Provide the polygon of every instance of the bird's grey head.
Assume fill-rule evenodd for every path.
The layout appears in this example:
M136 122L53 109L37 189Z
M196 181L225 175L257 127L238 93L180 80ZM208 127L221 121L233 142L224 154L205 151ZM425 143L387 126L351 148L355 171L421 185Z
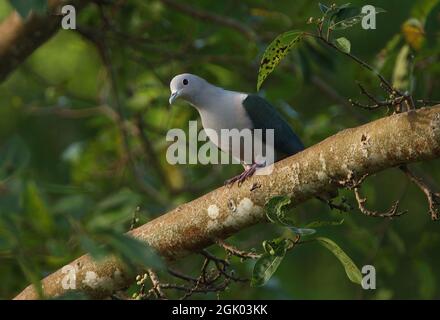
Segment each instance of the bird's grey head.
M207 81L195 75L186 73L175 76L171 81L170 84L171 95L169 99L169 103L173 104L176 99L181 98L193 104L196 104L198 96L203 92L203 88L209 83Z

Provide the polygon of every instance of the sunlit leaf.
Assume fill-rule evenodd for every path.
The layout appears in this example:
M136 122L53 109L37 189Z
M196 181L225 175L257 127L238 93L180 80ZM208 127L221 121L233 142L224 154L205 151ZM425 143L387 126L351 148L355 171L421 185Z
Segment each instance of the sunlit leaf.
M404 22L401 29L405 40L414 50L419 50L421 47L423 43L425 36L425 32L422 24L419 20L412 18Z
M361 284L362 278L362 274L358 268L352 260L336 243L331 240L327 238L321 237L314 239L322 245L329 250L336 256L343 266L348 277L351 281L357 284Z
M411 72L411 56L412 54L409 45L404 45L401 49L396 59L395 65L394 67L392 80L393 82L393 86L397 89L405 91L406 90L410 90Z
M261 60L259 69L257 85L257 90L259 90L262 84L267 77L288 53L292 47L300 41L302 37L303 33L301 31L293 30L284 33L275 38L275 39L266 49Z
M345 53L350 53L351 48L351 44L349 40L348 39L344 37L340 37L340 38L335 39L335 44L339 49Z

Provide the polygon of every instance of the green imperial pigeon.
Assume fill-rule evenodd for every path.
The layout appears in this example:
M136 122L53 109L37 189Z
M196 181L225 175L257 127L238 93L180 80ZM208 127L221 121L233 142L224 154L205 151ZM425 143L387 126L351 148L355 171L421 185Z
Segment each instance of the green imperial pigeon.
M176 99L180 98L188 102L196 108L200 115L205 132L211 141L222 151L232 155L235 159L239 159L245 169L243 173L227 181L227 185L236 181L240 184L248 177L252 176L260 165L254 156L251 161L245 161L242 150L234 153L230 148L225 147L219 137L222 129L236 129L240 130L247 129L254 135L255 129L262 129L263 135L263 143L265 142L264 133L267 129L273 129L274 158L275 162L303 150L304 146L292 129L271 104L258 95L229 91L213 85L195 75L186 73L175 76L170 83L171 96L168 103L173 104Z

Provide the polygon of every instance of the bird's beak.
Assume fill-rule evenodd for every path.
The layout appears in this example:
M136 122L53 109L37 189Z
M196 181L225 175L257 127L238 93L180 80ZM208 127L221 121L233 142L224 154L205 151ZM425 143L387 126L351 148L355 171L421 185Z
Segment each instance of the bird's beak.
M169 99L169 103L171 106L174 102L179 96L179 91L175 91L174 93L173 91Z

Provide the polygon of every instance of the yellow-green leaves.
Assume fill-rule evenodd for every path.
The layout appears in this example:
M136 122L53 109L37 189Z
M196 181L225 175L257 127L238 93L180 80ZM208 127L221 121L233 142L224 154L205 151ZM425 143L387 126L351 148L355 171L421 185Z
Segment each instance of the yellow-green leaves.
M341 38L337 38L334 43L342 52L346 53L350 53L351 48L351 44L349 40L348 39L344 37L339 37Z
M288 53L292 47L300 41L304 32L293 30L284 33L275 38L275 39L266 49L263 56L261 61L258 75L257 90L259 90L262 84L267 77Z
M343 266L348 277L351 281L357 284L361 284L362 280L362 274L358 268L352 260L336 243L331 240L327 238L321 237L314 239L322 245L329 250L336 256Z
M396 89L404 91L411 89L411 80L412 69L411 58L412 54L409 45L404 45L399 52L396 59L394 68L392 82L393 80L393 85Z

